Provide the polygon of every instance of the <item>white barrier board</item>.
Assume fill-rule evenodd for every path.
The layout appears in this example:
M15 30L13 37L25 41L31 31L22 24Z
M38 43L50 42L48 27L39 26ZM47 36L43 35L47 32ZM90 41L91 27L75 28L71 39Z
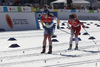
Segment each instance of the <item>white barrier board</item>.
M26 13L19 12L13 13L6 12L4 13L0 13L0 28L4 29L8 31L15 31L19 30L17 31L22 30L30 30L37 29L37 23L36 19L35 14L34 12Z
M78 19L83 20L100 20L100 13L80 13L82 12L78 13L80 12L75 12L75 14L76 14ZM72 12L58 12L58 18L61 20L68 20L70 14L72 14Z

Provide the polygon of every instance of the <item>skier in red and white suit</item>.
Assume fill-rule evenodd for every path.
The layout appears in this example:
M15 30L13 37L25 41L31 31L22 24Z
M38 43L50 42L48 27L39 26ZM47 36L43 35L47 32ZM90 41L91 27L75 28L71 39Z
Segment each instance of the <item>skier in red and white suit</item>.
M81 24L83 28L85 28L84 24L81 22L76 18L75 17L74 15L70 15L69 17L68 24L68 29L72 30L71 31L71 35L69 45L68 51L69 50L73 49L72 48L72 44L74 33L75 35L75 39L76 45L75 50L78 50L78 36L80 32L81 28Z

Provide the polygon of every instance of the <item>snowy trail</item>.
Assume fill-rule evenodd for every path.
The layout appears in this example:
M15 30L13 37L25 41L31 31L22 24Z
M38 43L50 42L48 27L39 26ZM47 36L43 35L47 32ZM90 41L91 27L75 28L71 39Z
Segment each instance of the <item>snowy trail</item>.
M41 51L41 47L37 47L33 48L28 48L24 49L12 50L4 51L0 51L0 55L1 53L0 58L3 56L3 57L6 56L4 57L9 56L7 57L11 56L15 55L15 56L18 55L23 54L21 55L26 54L36 54L37 55L36 51ZM55 53L59 52L63 52L67 50L68 52L67 48L63 48L63 47L68 46L66 44L68 43L60 43L58 44L54 44L53 48L54 46L54 49L58 47L61 47L62 46L63 49L58 50L58 48L56 51L52 51ZM79 49L83 50L89 48L100 47L100 44L96 44L98 45L94 45L82 46L81 48L81 45ZM81 44L87 43L91 43L89 42L85 42ZM99 39L97 42L100 43ZM60 44L64 44L62 45ZM69 52L70 52L70 51L69 50ZM16 54L15 53L16 51ZM11 55L10 54L11 52Z
M46 55L44 54L42 55L39 53L28 54L20 55L21 54L13 56L1 57L0 58L2 61L2 63L0 63L1 66L5 66L18 64L21 63L19 64L23 63L23 64L28 62L29 63L41 62L39 61L44 62L44 60L48 60L46 61L50 60L48 61L53 60L67 59L67 57L73 57L71 58L82 57L94 55L98 55L96 54L100 53L100 51L94 51L94 53L91 51L92 52L84 50L85 49L89 48L87 47L94 48L94 46L96 47L100 47L100 45L95 46L96 45L91 45L91 46L80 47L81 50L80 50L76 51L72 50L70 51L66 51L66 49L64 50L60 50L54 51L52 55L55 55L50 58L51 57L47 57L43 59L43 57L41 57ZM83 54L79 54L77 55L78 54L74 55L68 55L69 52L74 52L72 53L77 52L79 51L80 52L81 51L82 53ZM62 52L60 56L59 52ZM17 51L14 52L14 51L10 54L14 53ZM82 52L87 52L85 54ZM24 61L21 59L26 59ZM30 60L33 59L35 60ZM19 51L19 50L18 49L18 51ZM31 50L30 49L30 51L31 51ZM65 52L64 53L64 51L65 51ZM25 53L26 53L26 52L25 51ZM58 53L58 54L57 55L57 53ZM48 56L48 55L47 54L47 56ZM6 61L6 62L5 63L5 61ZM14 61L14 62L13 63L13 61ZM16 61L16 62L15 63L15 61ZM7 63L8 62L10 63Z
M11 58L11 60L13 60L14 62L11 62L11 63L3 63L3 61L2 61L2 64L0 64L0 66L10 66L11 65L19 64L20 63L20 64L25 64L25 63L36 63L36 62L42 62L42 63L46 60L46 61L52 61L53 60L53 61L58 61L62 59L64 60L64 59L68 59L68 56L69 58L79 58L79 57L86 57L86 56L91 56L91 55L94 56L97 55L98 53L100 53L100 51L93 54L93 53L86 53L86 54L81 54L78 56L78 55L65 55L65 54L61 54L61 56L59 57L57 56L55 57L53 56L51 59L50 57L47 57L48 55L46 56L45 55L41 55L37 57L42 57L42 58L36 58L36 57L34 57L34 55L29 55L29 56L27 55L26 58L25 58L25 55L21 57L21 56L19 57L19 56L16 56L17 58L16 59L19 60L19 62L17 61L14 58ZM46 58L43 59L43 57L42 56L45 56ZM22 61L22 58L25 59L24 61ZM10 62L10 59L8 59L8 62ZM36 59L36 60L31 60L31 59ZM99 59L99 62L100 62L100 59ZM27 61L26 58L28 59ZM32 58L33 57L33 58ZM5 61L5 60L4 60ZM7 61L7 60L6 60ZM16 62L15 61L16 61Z
M67 66L68 67L78 65L83 65L89 63L87 64L93 63L100 62L100 59L94 59L96 60L91 60L81 61L68 63L59 64L57 65L58 64L54 65L49 65L51 66L47 65L49 66L43 66L46 67L53 67L57 66L58 67L62 67Z

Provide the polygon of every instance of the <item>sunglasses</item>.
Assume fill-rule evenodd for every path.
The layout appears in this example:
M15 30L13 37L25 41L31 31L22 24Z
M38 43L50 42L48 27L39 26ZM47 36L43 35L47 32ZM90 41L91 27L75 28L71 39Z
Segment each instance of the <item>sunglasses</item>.
M46 13L41 13L44 14L48 14Z

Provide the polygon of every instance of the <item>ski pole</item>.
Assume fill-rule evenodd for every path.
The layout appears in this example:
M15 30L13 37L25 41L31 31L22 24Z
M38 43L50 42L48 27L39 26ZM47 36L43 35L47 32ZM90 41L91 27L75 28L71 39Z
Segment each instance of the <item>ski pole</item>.
M87 32L90 37L91 37L89 33L88 33L85 28L84 29L86 32L86 34Z
M58 29L68 34L70 34L70 33L61 29Z
M90 37L91 37L89 33L87 32L85 28L83 28L88 34ZM95 44L97 43L92 39Z

